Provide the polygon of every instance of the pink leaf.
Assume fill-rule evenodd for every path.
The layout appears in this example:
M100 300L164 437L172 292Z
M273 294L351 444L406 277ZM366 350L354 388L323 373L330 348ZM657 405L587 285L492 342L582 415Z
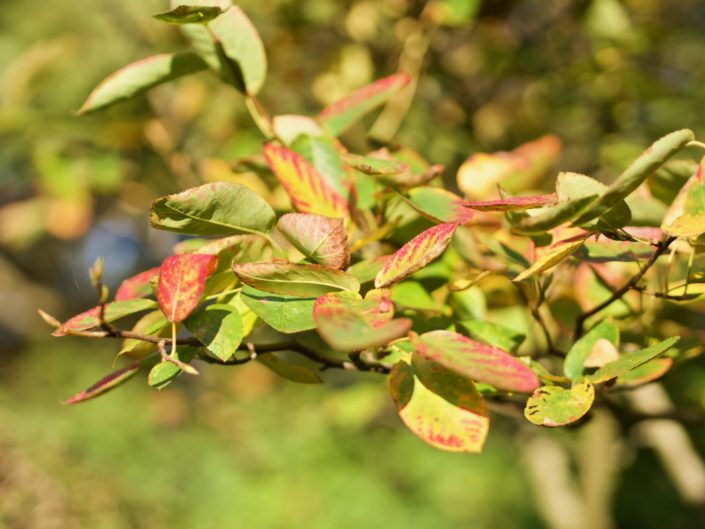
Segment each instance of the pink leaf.
M151 293L151 281L159 275L159 266L140 273L123 281L118 288L115 294L115 301L121 301L141 298Z

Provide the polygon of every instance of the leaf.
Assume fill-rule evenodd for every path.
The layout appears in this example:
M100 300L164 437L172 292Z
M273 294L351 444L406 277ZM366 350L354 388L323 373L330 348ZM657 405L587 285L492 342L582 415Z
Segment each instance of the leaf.
M277 227L287 240L307 258L329 268L341 269L347 267L350 257L347 238L343 220L339 218L334 218L302 213L288 213L279 218Z
M402 174L409 170L409 165L401 161L391 158L381 158L369 155L365 156L348 153L343 154L343 160L350 166L367 175L374 176L389 176Z
M158 305L154 300L144 299L134 299L136 300L116 301L105 304L104 315L106 322L110 322L150 309L154 308ZM57 337L68 335L72 331L86 331L98 326L100 323L100 305L71 318L65 322L57 329L51 335Z
M615 346L619 344L619 329L612 320L607 319L600 322L591 329L586 334L576 341L568 352L564 361L564 372L566 376L572 380L576 380L582 376L585 362L598 341L602 339L607 340Z
M352 276L342 271L330 269L317 265L297 264L282 262L255 262L257 263L233 264L233 270L243 283L259 290L270 293L301 297L316 297L331 292L342 290L358 291L360 287L359 282Z
M465 201L453 193L442 188L430 187L418 187L410 190L407 197L403 197L405 201L421 214L430 219L437 222L446 222L464 224L470 221L474 214L473 210L465 207Z
M188 330L216 357L224 362L230 360L237 350L243 338L243 323L237 310L232 305L214 304L206 307L201 311L192 314L183 322Z
M490 346L470 339L460 334L449 331L439 330L426 333L412 339L412 343L416 353L472 380L489 384L500 390L527 393L537 388L539 384L538 379L526 364L499 348Z
M554 193L550 194L531 196L516 196L508 197L496 200L474 201L463 201L464 206L475 210L484 211L505 211L522 210L546 207L555 205L558 201L558 196Z
M686 129L682 129L666 135L655 142L640 155L608 188L606 192L601 196L575 221L576 225L582 224L603 214L615 206L639 187L651 174L688 143L694 139L693 131Z
M425 380L435 386L455 388L454 394L464 397L457 405L430 390L422 383L413 367L404 362L399 362L394 367L389 377L390 391L401 418L408 428L423 441L439 449L455 452L465 452L476 453L482 450L489 428L489 419L484 402L470 381L460 379L444 371L426 373ZM433 384L436 380L440 382Z
M703 180L703 166L704 160L697 167L696 171L687 181L678 193L663 218L661 228L663 232L672 236L690 238L697 237L705 233L705 184Z
M301 297L278 295L260 291L251 287L245 287L242 292L242 301L259 317L276 331L288 334L296 333L316 328L313 316L313 308L316 297Z
M556 186L557 193L561 202L573 201L590 197L596 198L603 195L609 189L606 185L588 176L579 173L569 172L562 172L558 174ZM622 200L617 203L614 207L604 213L600 218L601 222L597 227L606 227L617 228L628 224L631 219L631 212L629 206ZM596 221L591 223L582 223L583 226L592 225L596 224Z
M410 82L411 78L405 73L397 73L376 81L361 88L343 99L328 106L318 114L317 119L330 133L336 136L343 132L364 115L385 103L387 99Z
M94 398L106 393L124 383L135 375L141 368L142 362L140 361L129 365L114 372L106 376L87 389L62 402L68 405L83 402Z
M313 369L307 366L291 363L272 353L257 355L257 360L278 375L284 379L299 383L308 384L321 384L323 381L317 372Z
M522 344L526 337L522 334L514 330L496 323L478 320L464 320L457 323L465 329L466 329L472 339L481 341L506 351L515 351Z
M402 280L440 256L450 243L457 226L455 223L444 223L432 227L418 235L394 253L377 275L375 279L375 288L381 288Z
M220 46L219 50L235 66L234 83L237 88L246 93L252 95L257 94L264 84L267 74L267 60L265 50L259 34L249 19L238 6L232 6L224 13L209 24L208 29L215 38Z
M152 336L163 336L163 331L167 328L168 323L161 310L156 310L146 314L136 322L132 329L132 332ZM157 349L157 345L139 339L127 338L123 342L118 355L128 354L132 356L143 356L151 353Z
M419 282L413 281L405 281L391 286L391 299L395 304L404 308L425 311L439 311L438 305L427 291Z
M545 271L557 265L563 261L578 249L590 234L586 234L556 242L549 247L546 252L529 267L512 280L518 282L527 279Z
M85 114L99 110L128 99L159 85L177 78L207 69L207 64L196 54L189 52L155 55L130 64L118 70L105 79L93 90L77 113Z
M347 201L326 182L314 166L303 157L287 148L268 143L264 147L264 155L272 171L289 196L295 208L301 212L317 214L332 217L346 217L348 210Z
M597 197L592 195L560 203L548 209L543 210L534 216L530 216L523 219L512 228L513 232L521 234L542 234L567 222L574 218L588 205Z
M536 390L528 400L524 412L525 417L534 424L542 426L555 427L572 423L578 420L588 412L594 400L594 388L588 379L582 379L575 382L569 390L559 386L544 386Z
M268 259L272 257L272 248L269 240L259 235L235 235L205 243L196 249L194 253L214 255L218 255L218 269L228 268L229 269L233 262L240 263L259 261Z
M404 318L392 320L393 306L387 291L366 297L364 301L355 292L332 293L319 297L314 304L313 316L320 335L333 349L344 351L360 351L365 349L383 346L394 340L405 336L411 327L411 320Z
M617 385L625 387L635 387L658 379L664 375L673 365L673 359L667 358L656 358L619 376L616 381Z
M387 262L390 256L381 256L362 260L350 266L347 271L351 275L357 278L360 283L363 284L373 280Z
M115 301L124 301L134 299L139 299L152 293L151 282L158 277L160 268L154 267L122 281L115 293Z
M342 162L341 153L346 151L337 139L326 136L320 136L300 135L290 146L291 150L300 155L313 165L324 182L337 194L347 202L349 201L352 184L352 178L349 168Z
M588 377L595 384L604 382L623 375L662 354L678 342L681 337L675 336L662 341L658 344L640 350L635 352L622 355L618 360L608 363Z
M168 257L162 262L157 291L157 299L161 308L169 322L179 322L184 320L197 306L204 289L206 278L215 270L217 258L211 255L193 254L181 254Z
M148 385L161 389L167 385L184 371L174 363L167 361L162 361L153 366L148 375ZM192 360L196 354L197 348L188 346L179 346L177 350L169 356L180 362L186 364Z
M244 185L226 182L216 182L189 189L181 193L160 198L153 202L150 215L152 227L186 234L203 235L227 235L247 233L264 234L270 231L276 220L276 215L267 202Z
M204 6L180 5L168 11L154 15L153 18L171 24L203 24L211 21L223 13L222 8L215 6Z
M279 115L272 118L273 129L276 137L282 141L286 145L291 145L300 135L315 136L320 136L325 133L316 120L308 116L300 115Z

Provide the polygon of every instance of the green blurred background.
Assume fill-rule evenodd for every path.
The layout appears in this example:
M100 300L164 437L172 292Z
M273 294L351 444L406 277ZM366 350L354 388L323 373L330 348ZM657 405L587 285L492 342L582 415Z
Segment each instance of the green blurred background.
M688 528L705 526L701 477L689 460L666 464L646 433L598 415L583 428L549 433L497 415L483 456L462 456L436 452L402 428L380 377L330 376L326 387L297 386L277 379L262 367L207 368L199 379L182 379L159 393L136 381L104 398L70 409L59 402L109 371L117 343L51 340L35 311L36 307L63 318L96 304L85 270L101 254L106 260L106 280L113 286L125 276L161 261L176 240L171 234L149 231L146 213L150 199L205 181L233 178L230 161L258 152L261 141L237 93L205 74L181 81L94 116L78 118L73 113L98 81L122 65L153 53L186 47L177 29L149 18L167 7L163 0L3 0L0 19L0 529L9 528L437 528L593 527ZM447 166L446 177L451 186L457 166L473 152L508 149L546 133L558 134L565 146L560 168L610 178L650 141L673 129L688 127L703 137L702 107L705 100L705 10L700 1L616 0L443 0L435 1L243 0L240 4L261 32L268 52L271 73L261 99L273 113L311 113L361 85L401 68L419 75L416 97L394 139ZM678 403L705 405L705 365L695 362L668 375L665 383ZM376 123L373 115L366 123L381 138L398 131L394 116ZM343 138L352 149L363 150L370 145L361 125ZM705 453L702 426L687 431L696 452Z

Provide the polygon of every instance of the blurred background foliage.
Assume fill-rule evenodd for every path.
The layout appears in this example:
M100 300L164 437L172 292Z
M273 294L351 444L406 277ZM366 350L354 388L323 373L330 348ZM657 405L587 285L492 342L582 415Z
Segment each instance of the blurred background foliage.
M233 160L257 153L262 142L237 93L205 74L181 80L103 113L77 119L74 113L97 82L120 66L156 52L178 50L185 45L177 29L149 18L167 7L165 0L5 0L0 15L0 390L0 528L245 527L249 528L466 527L699 527L705 523L701 460L664 461L649 433L598 415L583 429L549 433L497 418L484 456L474 457L437 453L401 429L380 377L356 384L342 373L324 388L293 385L277 380L256 364L234 369L209 368L202 376L156 392L135 383L109 397L70 409L59 408L58 401L103 375L117 344L50 342L34 310L40 306L63 318L95 304L85 269L101 254L106 260L106 281L113 285L127 275L155 264L171 252L174 236L149 230L146 212L150 199L206 181L231 180L248 184L248 173L233 173ZM705 94L705 11L699 1L615 0L379 0L244 0L239 3L259 28L268 51L270 77L260 98L272 113L311 113L373 79L401 69L419 75L415 97L402 123L406 100L379 120L367 119L374 138L399 141L447 168L444 178L453 187L456 168L473 152L508 149L546 133L557 134L565 146L559 168L610 179L652 140L673 129L688 127L703 137L702 111ZM664 382L678 403L705 405L705 368L700 361L668 375ZM346 143L359 153L374 143L359 125L344 135ZM699 453L705 451L705 435L701 426L688 431ZM614 469L590 474L591 464Z

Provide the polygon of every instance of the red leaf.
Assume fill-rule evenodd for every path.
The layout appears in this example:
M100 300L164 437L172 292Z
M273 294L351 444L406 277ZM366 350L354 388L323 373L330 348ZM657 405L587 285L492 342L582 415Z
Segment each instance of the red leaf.
M63 402L63 404L74 404L94 398L111 390L125 382L137 373L141 366L141 362L136 362L112 373L106 376L87 389L71 397Z
M170 322L178 322L184 320L196 307L203 292L206 278L214 271L217 263L217 257L212 255L196 254L179 254L166 258L161 266L157 294L157 299L162 311Z
M463 206L473 209L483 211L498 211L521 210L537 208L554 205L558 203L558 197L556 193L533 196L524 196L510 197L497 200L475 201L463 201Z
M150 283L154 278L158 277L160 268L156 267L140 273L123 281L118 288L115 294L115 301L122 301L141 298L151 293Z

